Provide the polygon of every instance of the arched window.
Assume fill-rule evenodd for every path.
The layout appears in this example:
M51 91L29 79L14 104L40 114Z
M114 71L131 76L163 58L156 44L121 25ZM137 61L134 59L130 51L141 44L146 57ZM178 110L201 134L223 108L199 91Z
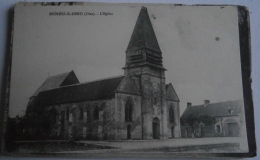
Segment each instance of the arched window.
M74 121L72 111L69 111L69 122L73 122Z
M66 109L66 119L69 120L69 111L70 113L69 109Z
M88 120L88 112L86 111L82 114L84 114L83 117L84 122L87 122Z
M65 126L65 114L66 116L65 111L64 109L62 112L61 110L61 123L60 134L63 135L64 134Z
M174 123L175 119L174 121L174 110L172 106L170 106L169 113L169 117L170 123Z
M157 102L157 97L155 96L154 95L153 100L153 101L156 106Z
M81 107L80 106L78 111L79 113L78 112L79 120L83 120L83 108Z
M99 110L97 104L94 108L93 117L94 120L98 120L99 118Z
M127 122L131 122L132 120L133 105L132 100L131 98L128 98L125 105L125 121Z

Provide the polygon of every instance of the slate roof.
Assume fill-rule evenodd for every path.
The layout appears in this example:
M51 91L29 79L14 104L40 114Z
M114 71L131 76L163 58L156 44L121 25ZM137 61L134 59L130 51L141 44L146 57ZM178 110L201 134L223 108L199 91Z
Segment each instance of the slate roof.
M136 95L140 95L140 93L132 78L130 76L126 76L122 82L120 84L116 90L116 92L125 93Z
M166 85L166 100L170 100L178 102L180 101L175 90L174 89L174 88L171 83L170 83Z
M94 100L107 99L112 98L115 96L115 92L118 87L125 77L126 76L120 76L116 77L104 79L103 79L85 83L83 83L72 85L61 87L49 90L40 92L32 104L34 106L45 106L59 104L77 102L81 101Z
M242 113L243 103L243 101L241 100L237 100L235 101L230 101L215 103L210 103L206 105L201 105L191 106L187 108L186 109L182 115L181 118L186 118L190 116L192 114L196 117L198 117L202 115L207 115L213 117L223 116L238 115ZM233 110L232 114L230 114L229 109L233 109Z
M48 77L44 82L36 91L32 96L32 97L37 96L40 92L52 89L57 88L61 86L62 86L62 84L66 79L69 76L74 76L76 77L74 72L75 71L70 71L72 72L69 72L53 76ZM71 84L75 84L80 82L76 79L73 83L68 83Z
M147 8L143 7L142 8L139 14L135 27L133 32L129 43L126 51L134 49L145 48L143 47L148 48L156 51L161 52L157 39L150 20L148 13Z

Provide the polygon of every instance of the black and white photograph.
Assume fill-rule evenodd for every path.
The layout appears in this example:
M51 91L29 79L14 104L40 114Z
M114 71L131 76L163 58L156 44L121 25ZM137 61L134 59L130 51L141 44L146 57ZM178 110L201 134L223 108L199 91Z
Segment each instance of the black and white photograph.
M80 155L96 157L173 157L179 153L249 153L246 124L245 99L243 92L239 24L243 22L238 6L226 5L207 6L197 5L192 6L168 4L120 4L71 2L65 3L30 3L23 2L16 4L14 10L12 41L8 109L6 121L5 147L7 152L13 154L36 154L43 153L57 155Z

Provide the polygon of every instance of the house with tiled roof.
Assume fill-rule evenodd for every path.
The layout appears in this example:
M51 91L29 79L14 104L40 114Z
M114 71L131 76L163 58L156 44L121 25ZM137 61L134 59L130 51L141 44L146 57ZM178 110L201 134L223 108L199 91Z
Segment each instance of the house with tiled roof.
M109 139L113 140L134 139L157 139L180 138L180 120L179 99L174 89L172 84L165 84L165 69L162 62L162 53L156 38L148 13L147 8L142 7L126 51L126 62L123 68L125 75L97 80L89 82L80 83L73 71L66 73L49 77L45 81L36 91L30 99L27 109L27 113L33 112L35 108L46 108L46 110L54 109L58 112L57 121L57 127L53 128L53 133L61 139L68 139L72 135L78 139L97 139L102 140Z
M200 137L236 137L241 136L245 134L245 125L244 108L243 101L241 100L212 103L208 100L204 100L204 104L192 106L191 102L187 103L187 108L181 116L181 132L183 138Z

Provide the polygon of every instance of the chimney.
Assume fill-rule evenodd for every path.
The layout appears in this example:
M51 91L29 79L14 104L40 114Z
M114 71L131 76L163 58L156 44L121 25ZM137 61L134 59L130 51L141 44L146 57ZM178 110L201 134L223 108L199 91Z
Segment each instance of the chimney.
M210 103L210 100L204 100L204 105L206 105Z
M192 105L192 103L188 102L187 104L187 108L191 107Z

